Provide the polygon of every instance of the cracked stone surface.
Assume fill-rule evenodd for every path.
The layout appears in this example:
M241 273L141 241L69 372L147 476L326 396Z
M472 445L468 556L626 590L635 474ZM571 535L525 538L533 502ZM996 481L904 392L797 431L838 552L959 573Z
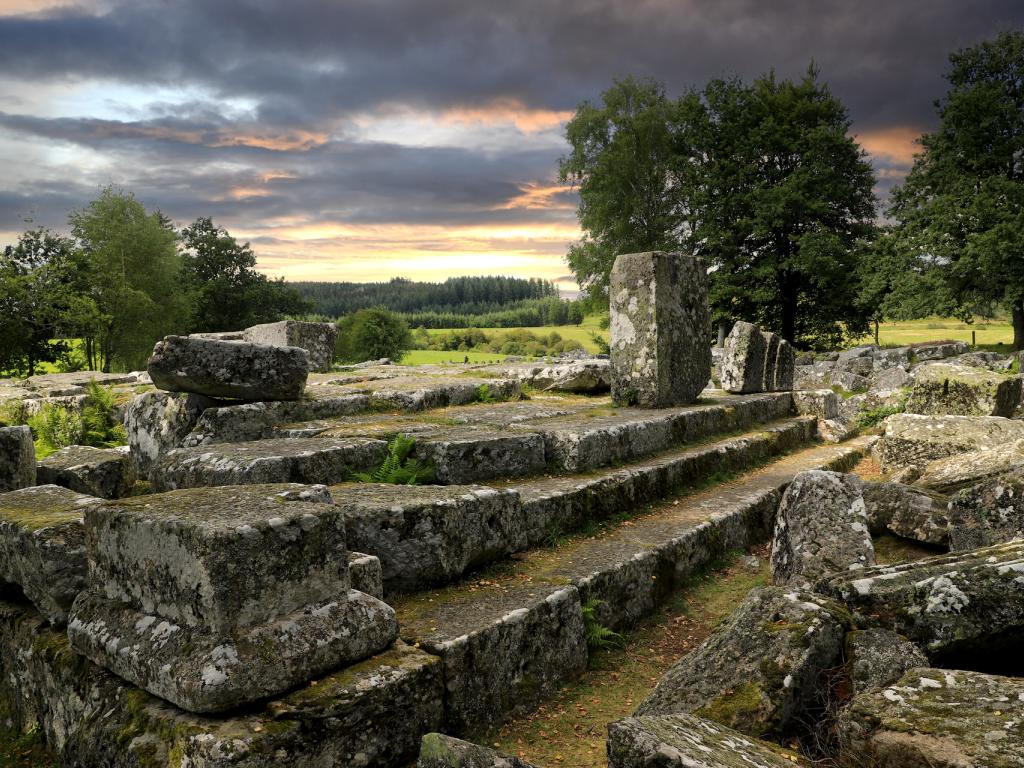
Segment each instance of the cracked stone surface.
M934 416L904 413L899 413L887 418L884 436L879 449L882 469L887 472L910 465L923 466L934 460L974 451L993 448L1014 441L1024 439L1024 421L988 416Z
M851 631L845 639L845 654L852 684L856 694L884 687L894 682L910 668L928 666L928 659L920 649L906 638L889 630L877 628Z
M895 482L864 482L863 494L870 530L876 536L887 530L899 536L932 545L943 546L948 544L950 532L948 510L949 499L936 493Z
M906 412L934 415L992 416L1011 417L1021 401L1022 379L1017 376L1007 376L984 369L949 363L931 363L915 368L913 389L906 405Z

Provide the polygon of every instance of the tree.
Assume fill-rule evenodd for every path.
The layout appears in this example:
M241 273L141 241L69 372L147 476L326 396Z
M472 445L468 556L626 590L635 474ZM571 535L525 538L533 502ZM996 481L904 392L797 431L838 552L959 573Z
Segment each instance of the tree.
M952 54L947 79L951 85L945 97L936 103L940 123L936 132L921 137L922 148L904 184L894 191L891 213L898 223L902 246L941 276L947 300L959 317L968 321L973 314L1001 304L1009 310L1013 319L1015 349L1024 349L1024 32L1005 32L994 39Z
M224 228L215 226L209 217L201 217L181 232L183 281L192 301L192 329L197 332L208 331L239 330L255 324L276 321L287 315L298 315L309 311L312 305L282 280L272 280L255 270L256 258L248 242L240 245Z
M780 332L787 340L814 345L834 344L845 334L855 335L867 328L856 287L858 243L870 235L874 214L873 173L862 152L848 134L850 123L845 107L827 89L812 66L801 81L777 80L772 72L747 85L735 79L718 79L669 103L660 88L629 80L618 83L606 94L604 110L583 103L566 130L574 153L562 163L562 177L580 184L580 220L586 235L566 257L580 280L588 285L605 286L614 255L631 250L684 249L703 257L711 270L710 302L716 320L748 319Z
M385 358L400 359L404 351L413 348L413 338L407 324L397 315L389 311L381 309L362 309L338 321L339 331L336 346L336 358L343 361L354 363Z
M127 369L143 367L155 341L163 336L183 328L187 319L188 304L181 282L181 261L176 250L176 234L159 214L151 214L130 194L108 186L91 204L69 215L72 232L84 254L90 295L95 303L97 325L92 336L86 339L87 347L95 346L97 363L103 371L109 371L114 360Z

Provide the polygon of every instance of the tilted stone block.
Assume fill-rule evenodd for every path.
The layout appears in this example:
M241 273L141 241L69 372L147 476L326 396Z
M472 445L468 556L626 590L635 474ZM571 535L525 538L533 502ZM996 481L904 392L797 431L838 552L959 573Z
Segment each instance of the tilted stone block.
M53 485L41 485L0 494L0 580L19 585L25 595L52 623L63 624L74 599L85 585L87 572L83 517L87 509L101 502L98 498L84 495Z
M942 493L952 493L983 482L1003 473L1011 472L1024 467L1024 439L1016 439L994 447L960 453L956 455L928 462L913 482L921 487Z
M765 337L757 326L746 322L740 321L735 323L726 339L721 367L721 383L724 390L735 393L750 393L762 391L766 361L767 347Z
M1022 398L1022 379L1018 376L1009 377L989 370L945 363L932 363L915 368L913 389L906 405L906 412L933 415L992 416L1012 417Z
M708 308L706 267L700 258L677 253L650 252L618 255L612 268L610 291L610 348L612 375L612 397L617 403L645 407L663 407L693 402L708 383L711 368L710 317Z
M874 564L874 553L860 480L854 475L812 470L796 475L783 496L776 519L771 558L774 583L779 584L812 582L828 573L866 567Z
M186 490L107 503L85 515L92 584L76 598L67 632L75 648L85 656L139 686L192 712L222 711L281 692L342 665L364 658L386 647L398 634L393 611L379 600L350 589L343 512L335 505L322 503L323 489L308 493L290 486L250 486Z
M54 484L81 493L108 499L118 498L127 494L133 477L128 468L128 448L99 448L75 445L66 447L44 458L38 465L37 476L40 484Z
M156 344L148 364L149 374L156 388L171 391L192 392L209 396L253 401L266 400L295 400L302 397L310 367L308 352L297 347L282 347L175 336L169 336Z
M34 446L31 432L28 426L21 425L8 427L0 426L0 492L16 490L34 485L36 481L36 464Z
M307 351L310 359L310 371L330 371L333 361L338 330L335 323L286 320L277 322L257 325L246 328L242 335L245 341L257 344L287 347L298 347Z
M866 481L862 486L869 527L874 535L878 535L887 530L899 536L937 546L945 546L949 540L948 498L906 485L894 482L879 483Z
M629 718L610 723L608 727L608 768L761 768L791 768L795 764L781 754L780 747L748 738L737 732L712 721L681 713L672 715Z
M970 349L966 342L956 341L945 343L919 344L915 345L910 348L912 357L915 361L920 362L944 359L968 353Z
M1007 768L1024 765L1024 680L966 671L918 667L906 672L901 678L886 688L858 694L839 715L838 732L843 758L851 765L880 765L904 768L961 768L965 766L997 766Z
M332 497L344 512L349 545L380 558L384 585L387 591L412 591L454 580L470 569L505 557L527 547L522 507L517 493L479 486L404 486L373 484L352 484L332 487Z
M636 715L666 715L689 712L753 736L780 735L798 718L821 701L820 673L833 667L839 659L849 619L839 603L813 593L774 587L755 589L700 647L687 655L663 676L653 691L641 704Z
M863 626L878 626L896 631L922 646L932 660L954 660L960 654L982 653L995 650L997 641L1005 641L1024 629L1024 591L1019 580L1024 572L1024 540L965 552L931 557L909 563L874 567L847 574L837 574L819 583L817 589L842 600L861 617Z
M856 694L887 686L899 679L907 670L928 665L928 659L919 648L904 637L890 630L873 628L849 632L845 640L845 653L850 680Z
M383 461L387 453L387 445L384 441L364 438L281 438L240 443L221 443L191 448L181 448L168 452L150 472L150 481L155 491L212 486L296 482L312 484L331 484L351 480L353 473L374 469Z
M207 409L216 407L221 402L200 394L157 391L142 393L131 400L126 408L124 420L133 472L144 479L156 462L168 451L183 446L186 437Z

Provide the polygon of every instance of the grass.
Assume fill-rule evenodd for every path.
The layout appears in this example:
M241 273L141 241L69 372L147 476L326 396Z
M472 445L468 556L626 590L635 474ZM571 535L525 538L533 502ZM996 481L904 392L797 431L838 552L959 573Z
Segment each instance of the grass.
M409 350L401 359L400 364L414 366L435 364L464 363L467 356L470 363L478 364L504 361L507 356L499 353L472 351L465 352L461 351L427 350Z
M591 338L591 333L595 332L607 340L608 331L600 328L602 315L587 315L581 325L547 326L521 329L511 328L480 328L487 335L508 333L517 330L526 330L539 335L546 335L556 331L563 339L578 341L588 352L595 353L599 351L597 346ZM442 351L437 354L448 356L444 359L454 358L461 361L461 356L467 353ZM427 329L428 334L435 336L445 334L457 329ZM486 356L494 357L493 353L480 353Z
M976 318L974 322L969 324L953 318L942 318L932 317L919 320L881 323L879 330L879 341L882 346L900 347L915 343L940 340L957 340L971 343L974 331L978 348L1007 353L1012 352L1013 331L1009 322ZM855 344L874 343L873 333L856 340Z
M470 739L542 766L571 766L577 768L595 768L606 765L605 750L606 727L608 723L631 715L665 671L704 640L723 619L734 610L750 589L767 584L770 578L766 547L757 551L758 563L755 568L734 557L693 580L689 588L678 592L656 613L626 635L620 646L592 652L590 668L578 679L564 688L530 715L514 720L495 730L480 734L470 734Z
M27 734L20 734L4 728L0 728L0 768L56 768L59 764L57 757L46 748L38 731L33 731Z

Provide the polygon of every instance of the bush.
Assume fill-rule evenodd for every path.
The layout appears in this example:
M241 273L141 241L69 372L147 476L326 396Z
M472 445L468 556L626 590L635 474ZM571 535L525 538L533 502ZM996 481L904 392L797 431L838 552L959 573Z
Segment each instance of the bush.
M342 362L355 363L386 358L399 361L405 351L414 347L413 338L408 326L398 315L383 309L362 309L344 318L337 323L339 331L336 344L336 358Z

